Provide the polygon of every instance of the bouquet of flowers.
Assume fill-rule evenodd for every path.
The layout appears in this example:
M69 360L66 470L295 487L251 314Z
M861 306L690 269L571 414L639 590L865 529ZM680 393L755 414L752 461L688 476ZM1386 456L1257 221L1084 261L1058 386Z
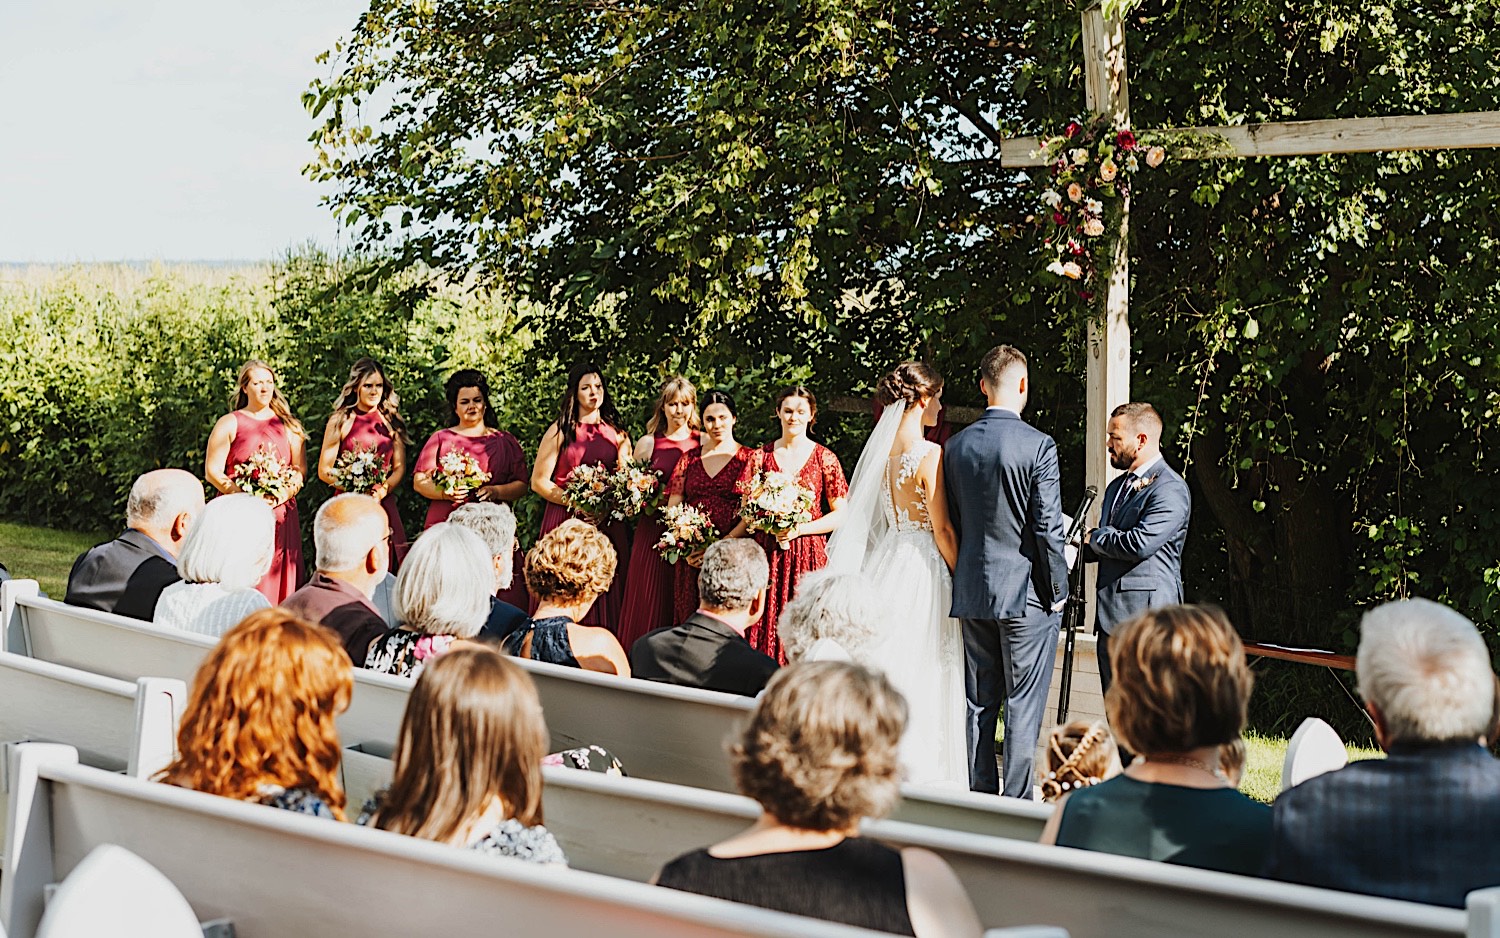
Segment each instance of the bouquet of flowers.
M279 505L294 494L297 481L297 471L283 463L270 447L261 447L245 461L234 466L230 478L242 492L265 499L275 505Z
M569 474L563 483L563 495L570 509L577 514L601 521L612 517L614 493L613 472L601 463L577 466Z
M345 493L370 494L390 476L385 460L371 448L357 448L342 452L336 459L333 471L335 485Z
M760 471L739 486L744 497L740 510L740 517L745 520L750 530L780 537L788 533L794 526L812 521L813 494L788 474L775 471Z
M626 521L634 520L655 510L659 504L662 491L661 479L658 473L645 464L629 460L611 475L612 502L611 517L617 520Z
M696 507L686 503L663 508L661 521L665 531L654 547L668 564L673 564L706 547L718 539L720 535L707 515Z
M473 455L462 450L454 449L441 454L431 475L432 482L445 494L453 498L465 496L484 485L490 480L490 474L481 469L477 460Z

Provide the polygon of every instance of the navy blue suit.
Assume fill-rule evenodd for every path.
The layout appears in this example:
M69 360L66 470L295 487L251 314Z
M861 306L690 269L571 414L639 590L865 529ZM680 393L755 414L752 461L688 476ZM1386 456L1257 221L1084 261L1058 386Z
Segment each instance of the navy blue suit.
M1451 746L1393 747L1387 759L1354 762L1341 769L1308 780L1280 794L1273 805L1271 849L1265 875L1284 881L1462 909L1468 891L1500 884L1500 762L1475 743Z
M991 408L976 422L953 437L945 447L945 479L950 515L959 534L959 554L953 578L952 616L961 619L965 644L971 789L998 794L994 741L1000 701L1005 703L1004 795L1031 798L1035 751L1044 715L1058 638L1059 616L1050 610L1066 596L1067 578L1056 444L1050 436L1026 424L1016 412Z
M1083 558L1098 562L1096 624L1100 634L1098 651L1101 681L1106 690L1113 681L1108 658L1108 638L1120 625L1148 609L1182 602L1181 560L1189 524L1191 497L1186 481L1163 460L1158 460L1137 483L1125 490L1126 475L1119 476L1107 486L1101 509L1101 526L1092 532Z

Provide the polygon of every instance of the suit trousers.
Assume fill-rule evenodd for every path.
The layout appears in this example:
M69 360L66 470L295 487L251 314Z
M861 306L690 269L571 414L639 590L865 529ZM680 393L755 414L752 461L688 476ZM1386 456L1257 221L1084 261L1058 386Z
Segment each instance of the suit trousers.
M1059 615L1028 604L1022 618L1004 620L962 619L962 629L966 653L967 733L971 756L970 775L971 790L1030 799L1033 793L1035 754L1044 717L1059 635ZM997 776L994 741L1000 706L1004 702L1003 793Z

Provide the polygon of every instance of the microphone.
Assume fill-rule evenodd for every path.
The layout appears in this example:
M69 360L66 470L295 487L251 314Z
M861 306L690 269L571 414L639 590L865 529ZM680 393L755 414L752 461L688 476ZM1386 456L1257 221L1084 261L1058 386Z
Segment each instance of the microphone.
M1089 509L1098 496L1098 488L1091 485L1086 488L1078 508L1073 517L1073 524L1065 539L1065 543L1074 541L1079 536L1086 521L1086 517Z

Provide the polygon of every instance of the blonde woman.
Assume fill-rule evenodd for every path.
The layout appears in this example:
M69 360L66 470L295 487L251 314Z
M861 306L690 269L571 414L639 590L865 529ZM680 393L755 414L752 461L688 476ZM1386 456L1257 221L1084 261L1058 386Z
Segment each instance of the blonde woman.
M433 661L420 675L405 711L394 754L394 776L390 786L366 804L359 823L496 856L506 856L539 863L566 865L567 860L552 834L543 825L541 766L548 737L538 696L531 678L497 651L482 647L457 649Z
M975 938L981 934L976 912L952 869L938 855L920 848L895 849L859 836L860 820L885 816L899 799L900 767L897 748L906 722L906 704L884 676L847 662L801 662L782 669L771 679L745 729L730 751L737 788L761 804L762 816L751 828L711 847L689 853L666 864L654 880L662 886L895 934Z
M272 456L287 471L288 491L280 501L268 501L275 513L275 552L270 566L258 587L271 604L279 603L306 582L299 516L295 499L305 481L307 468L305 451L306 431L293 415L279 388L276 373L267 363L252 358L241 366L230 412L219 419L212 430L205 450L205 477L220 493L231 494L242 491L234 479L235 469L260 455Z

